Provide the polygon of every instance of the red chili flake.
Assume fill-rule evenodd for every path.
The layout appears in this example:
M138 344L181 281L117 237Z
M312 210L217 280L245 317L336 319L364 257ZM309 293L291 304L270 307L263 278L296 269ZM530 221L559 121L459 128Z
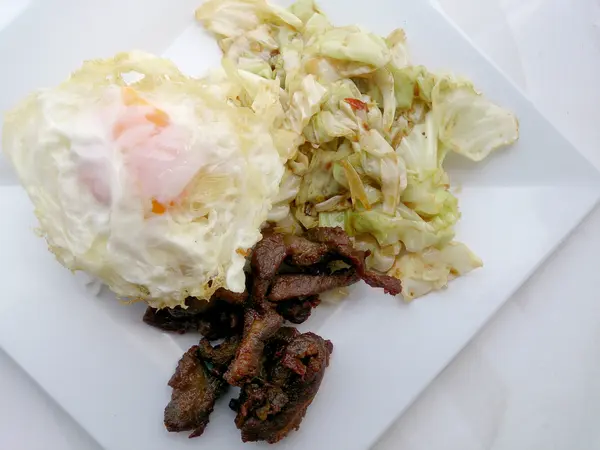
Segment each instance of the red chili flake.
M348 103L354 111L359 110L368 110L368 105L360 100L353 98L345 98L344 101Z

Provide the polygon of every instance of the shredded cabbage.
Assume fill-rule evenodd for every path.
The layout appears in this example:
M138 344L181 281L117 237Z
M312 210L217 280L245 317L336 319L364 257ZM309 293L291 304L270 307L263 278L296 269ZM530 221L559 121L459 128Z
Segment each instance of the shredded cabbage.
M446 154L451 151L478 162L497 149L512 143L518 138L518 124L515 115L484 98L469 81L447 74L437 74L411 63L405 32L399 28L383 38L356 26L335 27L312 0L299 0L286 10L261 0L209 0L198 9L196 17L216 38L224 54L223 65L232 85L229 95L234 103L251 108L272 125L274 139L280 154L288 159L286 173L281 184L281 192L270 215L276 230L292 233L318 226L340 226L350 234L358 247L371 252L366 263L373 269L402 279L406 301L445 286L448 281L481 265L481 261L463 244L454 242L454 227L460 217L457 198L451 193L449 179L442 165Z
M481 260L476 256L462 243L451 242L441 247L431 247L419 253L406 253L396 259L389 273L402 280L404 299L410 300L423 295L433 290L444 288L451 279L469 272L474 269L482 266Z

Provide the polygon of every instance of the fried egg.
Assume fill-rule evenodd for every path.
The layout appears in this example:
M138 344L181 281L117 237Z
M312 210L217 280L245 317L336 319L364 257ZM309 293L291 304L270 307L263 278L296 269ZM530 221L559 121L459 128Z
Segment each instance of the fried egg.
M2 140L3 150L12 162L35 207L41 231L50 249L64 266L74 271L84 271L102 280L121 298L146 300L152 307L180 306L188 295L206 299L220 286L238 293L245 289L244 263L249 250L261 237L260 229L267 217L284 171L284 161L278 153L267 123L251 110L230 104L212 85L185 76L169 61L143 52L118 54L114 59L88 61L63 84L31 95L6 116Z

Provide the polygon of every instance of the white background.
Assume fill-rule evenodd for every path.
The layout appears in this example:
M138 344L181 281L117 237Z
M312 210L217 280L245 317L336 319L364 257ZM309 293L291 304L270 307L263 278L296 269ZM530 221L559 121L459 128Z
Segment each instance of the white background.
M600 448L600 429L597 425L600 414L600 296L596 282L600 275L600 211L595 211L561 248L501 311L381 439L374 449L379 450L521 450L590 450ZM600 169L600 5L597 0L437 0L440 6L498 66L526 92L532 101L581 152ZM15 450L95 450L99 447L28 378L5 354L0 351L0 449ZM0 28L9 11L3 10L0 1ZM556 204L556 215L561 214L561 207Z

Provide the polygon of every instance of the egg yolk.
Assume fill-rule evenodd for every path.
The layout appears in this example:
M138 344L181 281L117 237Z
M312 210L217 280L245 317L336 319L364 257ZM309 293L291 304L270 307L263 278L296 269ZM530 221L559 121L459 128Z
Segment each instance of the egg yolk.
M131 87L123 87L121 91L122 99L124 105L130 108L141 107L133 112L133 117L129 114L127 114L116 122L113 129L113 136L116 141L129 129L143 127L145 122L152 124L156 129L152 130L152 135L158 134L163 129L169 126L170 119L168 114L162 110L151 105L148 101L143 98ZM143 175L149 175L141 172L144 162L137 158L135 151L131 156L130 161L134 166L138 166L137 171L138 181L150 181ZM157 198L151 198L151 209L152 213L160 215L166 212L167 206L156 199ZM145 143L151 146L151 141Z
M186 145L186 134L182 128L175 126L166 112L152 104L131 87L121 87L121 101L124 106L113 124L111 138L123 156L125 167L143 201L148 203L150 212L157 215L163 214L181 198L188 174L185 167L187 163L185 151ZM80 181L87 186L97 200L104 204L110 203L110 192L103 168L88 163L80 166Z

